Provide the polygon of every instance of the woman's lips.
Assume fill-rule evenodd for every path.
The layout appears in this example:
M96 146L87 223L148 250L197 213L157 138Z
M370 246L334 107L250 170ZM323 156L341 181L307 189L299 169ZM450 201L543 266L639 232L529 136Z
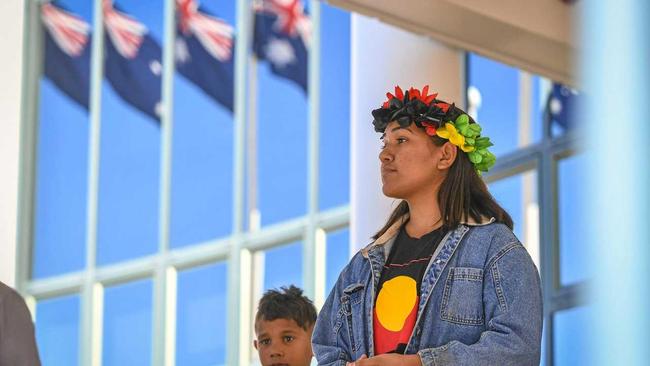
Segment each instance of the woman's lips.
M398 171L394 168L390 167L382 167L381 169L381 173L382 175L386 175L391 173L395 173Z

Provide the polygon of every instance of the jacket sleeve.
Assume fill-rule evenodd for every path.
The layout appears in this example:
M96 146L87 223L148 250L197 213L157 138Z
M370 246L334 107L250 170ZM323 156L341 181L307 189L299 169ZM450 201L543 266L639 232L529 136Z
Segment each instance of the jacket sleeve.
M11 290L3 296L0 293L0 365L25 366L39 366L40 362L35 339L34 327L30 313L22 297L17 293ZM0 291L2 286L0 282Z
M351 361L349 341L347 337L343 337L345 332L341 330L345 319L341 305L341 299L345 285L343 282L350 265L348 265L341 273L334 287L327 298L325 303L319 313L317 318L312 337L312 349L317 361L318 365L323 365L332 366L336 365L345 366L347 362Z
M542 299L539 274L525 249L520 243L516 242L505 246L488 262L485 269L488 273L484 276L483 294L487 327L476 344L467 345L455 340L439 347L420 350L418 353L424 366L498 365L539 366L543 314L542 309Z

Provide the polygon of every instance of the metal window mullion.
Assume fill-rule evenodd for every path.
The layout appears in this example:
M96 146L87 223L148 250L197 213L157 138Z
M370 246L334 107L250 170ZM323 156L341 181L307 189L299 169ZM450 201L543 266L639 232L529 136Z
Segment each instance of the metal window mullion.
M319 130L320 94L320 1L310 0L310 15L312 26L312 32L308 51L308 96L309 110L308 143L308 175L307 179L308 185L307 193L308 207L308 221L305 231L305 237L303 241L303 286L306 295L314 300L323 298L324 284L324 268L319 268L325 258L316 254L322 253L324 244L321 240L316 240L316 233L317 229L316 218L318 210L319 182Z
M243 276L246 264L250 262L250 252L241 248L243 237L243 227L245 175L245 128L248 107L246 98L248 85L247 80L250 37L251 33L251 8L250 0L237 0L235 60L235 77L234 90L235 94L234 123L234 139L233 158L234 162L233 183L233 230L228 270L228 319L227 364L232 365L243 363L248 354L249 328L247 323L250 293L244 289L250 289L250 276Z
M546 361L546 365L553 365L553 330L554 326L553 321L553 313L550 305L553 300L557 278L558 263L556 207L556 180L555 163L553 155L548 149L544 149L540 157L538 180L540 209L540 239L541 247L540 256L543 302L548 305L544 307L545 333L545 348L541 351L545 353Z
M162 80L161 147L159 193L159 253L154 276L154 287L152 337L152 360L154 365L173 365L175 361L174 323L175 313L176 273L172 268L168 269L169 238L170 224L170 204L172 165L173 117L174 67L174 50L176 25L175 18L175 0L164 0L164 36L162 61L163 69Z
M18 290L24 293L27 287L31 272L35 207L36 167L38 132L39 101L40 97L39 88L39 80L42 70L43 58L39 16L40 3L32 1L26 1L24 6L23 49L23 68L21 106L20 151L19 162L20 172L18 190L18 223L16 243L15 283Z
M92 38L91 61L89 155L86 231L86 276L82 292L82 312L80 336L80 364L95 366L101 364L101 322L102 314L97 314L103 300L100 292L95 284L95 275L97 244L98 189L99 181L100 147L101 117L101 88L103 76L104 44L104 36L102 0L94 0L93 19L94 30Z

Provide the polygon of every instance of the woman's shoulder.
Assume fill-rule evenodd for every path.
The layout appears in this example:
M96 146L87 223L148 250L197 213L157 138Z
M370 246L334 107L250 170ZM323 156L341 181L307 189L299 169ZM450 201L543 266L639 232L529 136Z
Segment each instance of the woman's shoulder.
M490 224L469 227L470 229L468 233L468 242L474 243L488 249L489 253L493 254L512 246L521 245L520 241L509 227L502 223L496 222L491 222Z
M345 283L359 281L369 269L369 264L367 258L363 256L362 250L358 250L352 257L344 268L341 272L339 279Z

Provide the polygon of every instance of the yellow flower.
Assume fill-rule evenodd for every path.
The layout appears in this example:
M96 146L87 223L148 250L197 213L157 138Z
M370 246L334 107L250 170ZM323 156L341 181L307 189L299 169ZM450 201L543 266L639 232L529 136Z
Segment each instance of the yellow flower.
M465 152L471 152L475 150L475 147L470 145L464 144L464 145L459 147Z
M457 146L466 151L464 147L465 145L465 137L458 132L455 126L451 122L447 122L444 128L437 129L436 134L440 137L449 140L453 144ZM470 145L469 148L474 149Z

